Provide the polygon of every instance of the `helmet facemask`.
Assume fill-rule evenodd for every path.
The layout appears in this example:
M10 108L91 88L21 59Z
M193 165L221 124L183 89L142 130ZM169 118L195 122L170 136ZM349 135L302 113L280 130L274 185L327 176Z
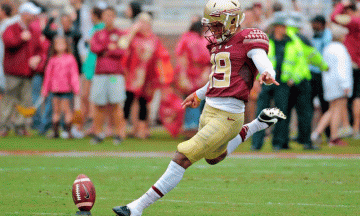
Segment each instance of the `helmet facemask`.
M215 43L219 44L224 42L230 39L236 32L245 18L245 14L237 12L242 9L238 8L231 11L221 11L223 12L216 11L210 14L209 13L209 18L203 18L202 21L203 26L206 28L205 37L209 42L213 44Z

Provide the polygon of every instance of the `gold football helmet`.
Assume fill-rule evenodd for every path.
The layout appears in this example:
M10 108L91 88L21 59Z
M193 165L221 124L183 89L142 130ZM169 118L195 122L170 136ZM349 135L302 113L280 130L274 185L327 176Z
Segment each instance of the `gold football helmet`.
M204 17L202 18L202 22L203 26L208 27L207 32L211 32L210 36L204 36L208 39L210 43L214 43L215 39L217 43L221 43L227 40L236 32L240 25L245 19L245 15L238 0L209 0L205 7L204 12Z

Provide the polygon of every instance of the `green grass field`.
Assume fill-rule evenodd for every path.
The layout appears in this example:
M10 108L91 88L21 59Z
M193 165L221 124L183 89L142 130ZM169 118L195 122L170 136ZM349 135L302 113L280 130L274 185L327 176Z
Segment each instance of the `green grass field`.
M184 178L176 188L161 200L146 210L143 215L156 216L197 216L218 215L227 216L250 215L360 215L360 159L319 159L309 158L310 159L280 158L265 159L261 158L229 158L215 166L207 165L203 160L195 164L185 173ZM97 199L92 212L94 216L114 215L111 210L113 206L126 204L144 193L160 177L167 167L170 158L128 157L52 157L36 155L11 155L0 157L0 215L74 215L77 210L72 200L71 193L72 184L78 174L84 173L92 179L97 191ZM162 132L156 132L153 138L145 141L130 139L117 148L108 140L99 146L89 146L89 140L48 140L39 136L28 139L11 137L0 139L0 151L89 151L94 152L103 151L128 152L132 151L149 152L174 152L181 139L174 140ZM324 145L322 150L311 154L360 154L359 143L349 139L350 146L342 148L330 148ZM304 153L300 145L292 143L290 153ZM248 152L250 145L247 141L237 151ZM271 146L268 142L262 152L271 152Z
M215 167L207 165L202 161L196 164L187 171L183 180L176 188L159 202L147 209L143 214L154 216L172 215L176 216L185 215L191 216L220 215L226 216L241 215L358 215L360 211L360 169L358 160L325 159L229 159ZM97 192L97 201L92 211L93 215L113 215L111 210L113 206L125 204L143 194L158 178L165 170L169 162L169 158L103 158L99 157L79 158L58 157L54 158L38 156L9 156L0 158L1 169L0 208L1 215L70 215L75 213L76 209L71 197L71 186L78 173L85 173L91 178L95 185Z

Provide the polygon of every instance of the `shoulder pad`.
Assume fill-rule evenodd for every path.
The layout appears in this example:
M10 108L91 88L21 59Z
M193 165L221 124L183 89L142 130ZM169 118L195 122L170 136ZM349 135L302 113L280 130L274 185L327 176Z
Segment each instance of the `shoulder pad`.
M268 36L262 31L258 29L251 29L248 34L244 37L244 43L267 43L268 45L269 41Z

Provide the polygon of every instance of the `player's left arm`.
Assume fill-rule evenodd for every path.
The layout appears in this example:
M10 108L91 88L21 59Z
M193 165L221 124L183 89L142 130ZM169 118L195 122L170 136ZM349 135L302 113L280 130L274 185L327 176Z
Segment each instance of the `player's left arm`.
M254 63L260 74L259 80L261 84L265 83L266 85L270 85L274 84L277 85L281 85L275 80L276 74L276 73L271 62L268 57L266 52L264 49L256 48L251 50L247 53L248 57L252 59Z

